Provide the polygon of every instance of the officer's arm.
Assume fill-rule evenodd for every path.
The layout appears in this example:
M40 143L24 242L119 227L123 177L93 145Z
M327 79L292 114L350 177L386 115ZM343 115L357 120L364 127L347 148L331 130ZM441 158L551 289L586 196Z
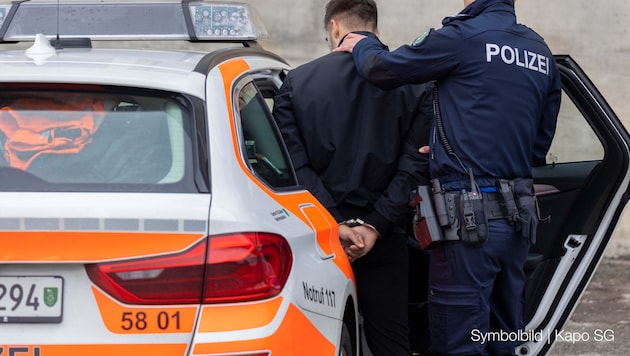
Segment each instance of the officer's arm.
M352 51L356 66L361 75L373 84L385 89L389 89L406 84L418 84L437 79L451 72L459 64L459 58L462 54L461 35L449 29L440 30L432 30L427 33L424 40L413 45L405 45L391 52L384 48L375 38L366 38L356 43Z

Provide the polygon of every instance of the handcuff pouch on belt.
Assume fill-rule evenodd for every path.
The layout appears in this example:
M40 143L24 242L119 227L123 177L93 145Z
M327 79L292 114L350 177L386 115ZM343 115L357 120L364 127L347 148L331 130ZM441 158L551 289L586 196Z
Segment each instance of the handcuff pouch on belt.
M528 178L519 178L512 180L499 180L497 183L497 188L503 198L503 203L505 207L506 217L509 221L515 225L516 232L523 239L530 242L532 244L536 244L536 237L537 227L540 221L538 205L533 186L533 180ZM509 187L509 194L503 194ZM506 199L507 196L511 196L513 200ZM542 221L548 221L549 217Z
M534 243L538 218L536 201L533 192L533 183L532 179L497 180L497 193L463 192L445 192L438 179L433 179L431 186L425 185L418 186L410 203L416 210L413 220L415 238L423 249L428 249L441 242L448 241L463 241L472 245L480 245L486 242L488 237L488 220L497 219L506 219L515 226L517 233Z

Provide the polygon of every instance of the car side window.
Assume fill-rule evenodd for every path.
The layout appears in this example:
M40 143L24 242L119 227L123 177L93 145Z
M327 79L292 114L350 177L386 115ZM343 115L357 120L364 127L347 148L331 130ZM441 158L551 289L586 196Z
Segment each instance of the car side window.
M605 151L601 142L583 115L570 98L563 91L561 106L557 124L556 132L546 160L547 163L564 163L594 161L603 160Z
M237 95L244 150L244 158L254 173L271 187L278 188L298 185L286 150L271 114L268 104L254 82L249 82L240 88Z

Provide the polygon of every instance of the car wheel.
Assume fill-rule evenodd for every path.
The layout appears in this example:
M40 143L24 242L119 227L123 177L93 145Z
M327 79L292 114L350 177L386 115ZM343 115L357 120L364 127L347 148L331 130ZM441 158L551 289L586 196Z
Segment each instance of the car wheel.
M339 356L354 356L352 344L352 339L348 328L345 322L343 324L340 345L339 352Z

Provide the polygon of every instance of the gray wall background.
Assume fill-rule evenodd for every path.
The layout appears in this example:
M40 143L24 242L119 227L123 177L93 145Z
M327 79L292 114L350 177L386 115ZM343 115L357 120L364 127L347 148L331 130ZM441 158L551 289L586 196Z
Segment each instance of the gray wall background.
M517 20L533 29L545 38L553 52L557 54L570 54L588 74L590 78L606 98L626 127L630 130L630 37L628 32L630 17L630 2L623 0L595 1L555 0L516 0ZM251 4L258 10L269 32L269 38L261 42L264 47L280 54L292 65L296 66L328 52L323 25L324 7L328 0L242 0ZM408 44L431 27L439 28L444 17L457 14L463 7L463 0L376 0L379 10L379 27L382 41L393 49L403 44ZM627 212L607 252L608 256L630 256L630 217Z
M532 28L545 38L554 53L559 54L569 54L580 64L607 99L620 118L630 127L630 103L627 99L630 76L630 38L629 34L630 2L619 0L602 1L548 0L516 0L517 21ZM298 65L328 52L323 26L323 17L326 0L244 0L256 7L267 27L269 38L261 42L264 46L280 54L293 65ZM430 27L441 27L442 18L457 14L463 7L463 0L376 0L379 7L379 26L382 40L393 49L401 45L410 43Z

